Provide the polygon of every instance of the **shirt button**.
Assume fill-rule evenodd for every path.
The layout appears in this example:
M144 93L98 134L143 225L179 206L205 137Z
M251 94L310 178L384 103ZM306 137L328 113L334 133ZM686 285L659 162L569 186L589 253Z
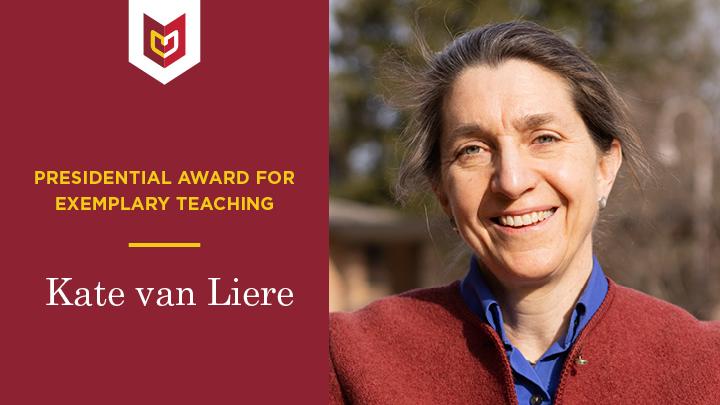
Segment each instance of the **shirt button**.
M543 401L542 397L538 395L535 395L530 398L530 404L533 405L538 405L542 403Z

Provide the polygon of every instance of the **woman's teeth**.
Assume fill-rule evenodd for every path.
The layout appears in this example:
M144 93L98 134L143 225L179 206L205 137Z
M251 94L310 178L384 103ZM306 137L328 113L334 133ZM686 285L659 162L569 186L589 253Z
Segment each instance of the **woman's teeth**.
M550 209L548 210L528 213L520 216L499 216L499 223L504 226L519 227L531 225L542 221L548 218L554 213L555 209Z

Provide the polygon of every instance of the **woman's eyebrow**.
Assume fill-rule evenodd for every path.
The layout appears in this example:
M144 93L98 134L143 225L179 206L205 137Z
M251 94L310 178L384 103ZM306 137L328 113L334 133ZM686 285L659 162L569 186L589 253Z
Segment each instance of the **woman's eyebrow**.
M489 138L491 132L484 128L480 124L474 123L468 123L466 124L461 124L449 131L447 136L442 136L440 144L442 148L448 148L452 147L453 143L458 141L458 139L462 139L471 136L478 136L482 138Z
M475 123L469 123L467 124L462 124L458 126L450 131L448 139L450 140L472 134L479 134L485 136L491 133L479 124Z
M520 132L522 132L542 126L557 120L557 117L551 113L527 114L513 121L513 126ZM465 124L460 124L449 132L446 142L451 142L456 139L469 135L478 135L482 137L490 136L491 132L477 123L469 123Z
M532 114L521 117L513 122L513 126L519 131L522 132L539 127L548 123L556 120L556 116L551 113L541 113L537 114Z

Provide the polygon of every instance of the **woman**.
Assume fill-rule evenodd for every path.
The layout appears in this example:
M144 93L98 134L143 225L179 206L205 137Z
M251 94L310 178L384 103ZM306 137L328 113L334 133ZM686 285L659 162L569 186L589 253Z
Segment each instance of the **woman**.
M647 167L642 146L628 123L623 104L606 77L576 47L546 29L524 21L480 27L455 40L442 52L433 56L418 83L409 148L400 177L401 189L415 189L419 177L432 189L455 230L474 253L468 274L463 280L441 288L418 290L381 300L353 313L330 315L330 402L374 404L445 404L714 403L720 402L720 324L700 322L683 310L607 280L592 250L592 229L607 200L623 159L635 176L642 176Z

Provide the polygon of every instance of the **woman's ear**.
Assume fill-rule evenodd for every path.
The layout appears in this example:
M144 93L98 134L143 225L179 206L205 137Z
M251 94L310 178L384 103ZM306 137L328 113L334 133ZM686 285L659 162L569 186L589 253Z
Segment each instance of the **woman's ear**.
M618 139L614 139L608 151L603 153L600 157L598 164L598 184L599 188L598 192L600 197L607 197L610 193L622 163L622 146Z
M452 217L452 210L450 209L448 197L443 185L441 181L433 181L432 188L435 195L443 210L447 216Z

